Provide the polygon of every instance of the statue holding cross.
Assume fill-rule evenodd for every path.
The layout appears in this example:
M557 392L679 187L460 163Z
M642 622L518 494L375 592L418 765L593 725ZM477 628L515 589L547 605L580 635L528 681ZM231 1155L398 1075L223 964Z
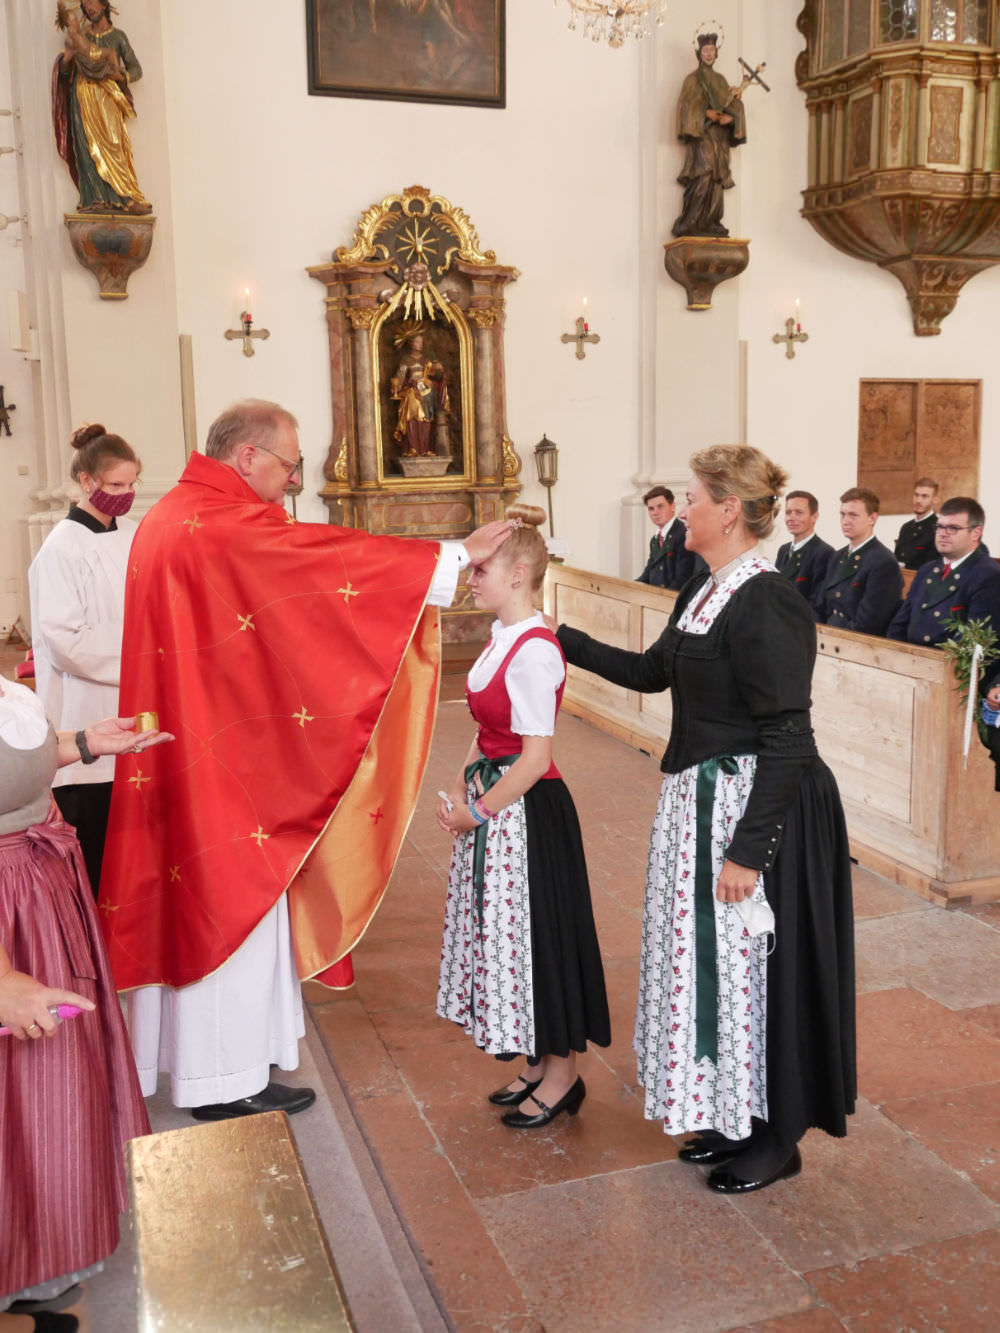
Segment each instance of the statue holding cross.
M740 58L744 73L741 83L733 87L713 68L721 42L716 32L699 32L696 38L698 68L685 78L678 104L678 136L686 146L685 160L678 180L684 187L683 210L672 228L674 236L729 237L729 232L722 222L724 191L734 185L730 164L731 149L746 142L746 118L742 98L743 91L754 82L769 92L760 74L765 67L763 63L755 68Z
M8 405L5 402L5 386L0 385L0 436L5 432L8 437L12 436L10 420L10 413L16 410L16 405L12 403Z

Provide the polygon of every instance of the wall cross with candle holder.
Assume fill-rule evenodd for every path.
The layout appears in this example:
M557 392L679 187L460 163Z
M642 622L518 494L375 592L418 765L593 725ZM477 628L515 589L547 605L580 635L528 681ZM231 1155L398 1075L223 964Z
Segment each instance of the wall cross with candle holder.
M270 331L266 329L253 329L253 317L250 311L250 295L249 288L244 288L244 307L239 316L240 324L240 329L227 329L223 336L229 341L241 339L243 344L243 354L248 357L252 357L255 353L253 339L267 340L270 336Z
M588 342L595 345L600 342L600 336L595 333L591 334L587 314L588 299L584 297L583 304L583 312L576 320L576 332L572 334L566 333L562 334L560 340L564 344L576 342L576 359L585 359L586 354L585 346Z
M785 343L786 347L785 359L795 359L795 343L803 343L809 340L809 334L802 329L800 314L800 301L796 298L794 314L788 317L785 322L785 334L777 333L773 335L772 342L776 344Z

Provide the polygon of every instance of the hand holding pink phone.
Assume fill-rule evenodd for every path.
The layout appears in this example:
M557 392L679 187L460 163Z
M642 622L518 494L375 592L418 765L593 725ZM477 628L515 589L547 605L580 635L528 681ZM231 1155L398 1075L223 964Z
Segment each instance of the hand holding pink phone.
M50 1006L49 1012L58 1019L63 1020L75 1018L84 1011L78 1006L67 1004L61 1004L57 1006ZM0 1026L0 1035L9 1035L11 1030L5 1026Z

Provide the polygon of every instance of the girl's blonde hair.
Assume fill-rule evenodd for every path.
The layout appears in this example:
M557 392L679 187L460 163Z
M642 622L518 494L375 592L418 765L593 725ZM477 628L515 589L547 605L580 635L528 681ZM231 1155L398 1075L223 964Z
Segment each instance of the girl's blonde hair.
M508 507L505 514L506 519L520 519L521 526L514 529L497 552L507 564L522 563L528 568L533 590L541 589L548 562L548 554L544 540L539 529L545 520L545 513L540 507L522 503L515 503Z

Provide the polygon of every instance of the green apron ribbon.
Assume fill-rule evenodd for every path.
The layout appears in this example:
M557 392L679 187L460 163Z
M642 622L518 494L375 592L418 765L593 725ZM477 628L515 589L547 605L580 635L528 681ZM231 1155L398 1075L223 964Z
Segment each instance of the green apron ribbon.
M696 1061L705 1056L717 1063L718 1009L718 986L714 890L715 886L712 868L712 821L718 772L734 775L740 771L733 756L721 756L706 760L699 765L696 786L695 932L696 1022Z
M521 756L518 754L492 759L482 756L465 769L464 777L467 784L479 782L483 795L497 783L502 775L501 768L508 768ZM474 831L474 857L473 861L476 909L475 918L481 929L485 883L485 864L486 842L489 821L478 825Z

